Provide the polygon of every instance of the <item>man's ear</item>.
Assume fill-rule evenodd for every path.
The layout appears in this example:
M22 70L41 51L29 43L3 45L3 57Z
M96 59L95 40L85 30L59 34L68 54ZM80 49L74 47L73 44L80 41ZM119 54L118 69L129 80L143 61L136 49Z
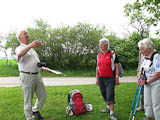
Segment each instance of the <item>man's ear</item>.
M17 37L19 38L19 42L21 37L21 36Z

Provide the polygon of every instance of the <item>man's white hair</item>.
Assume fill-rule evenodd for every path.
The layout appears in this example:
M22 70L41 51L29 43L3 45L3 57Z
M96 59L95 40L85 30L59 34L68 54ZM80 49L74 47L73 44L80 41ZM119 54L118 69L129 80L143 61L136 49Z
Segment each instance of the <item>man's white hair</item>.
M26 31L27 33L27 30L23 29L24 30L19 30L16 34L16 36L19 42L21 43L20 39L19 41L20 34L21 36L22 31Z
M108 49L110 49L110 44L109 39L105 38L101 38L99 41L99 46L102 41L106 46L108 46Z
M16 36L19 42L20 42L19 39L19 37L22 31L18 31L16 34Z
M148 48L153 49L153 43L151 39L150 38L146 38L138 42L138 46L139 48L150 49Z

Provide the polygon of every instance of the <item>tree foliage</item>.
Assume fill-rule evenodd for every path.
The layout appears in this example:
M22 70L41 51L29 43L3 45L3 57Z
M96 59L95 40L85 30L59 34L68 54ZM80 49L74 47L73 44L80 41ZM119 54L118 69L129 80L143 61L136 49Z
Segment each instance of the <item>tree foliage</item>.
M8 57L7 50L8 48L2 43L6 41L3 40L5 39L3 35L1 33L0 38L0 51L4 53L5 54L6 62L7 66L8 64Z
M128 69L137 68L138 60L138 56L139 52L137 44L143 37L138 33L136 32L133 33L129 36L125 38L120 38L115 35L117 34L111 33L107 33L107 31L105 27L93 26L95 25L78 23L77 25L73 26L64 26L56 28L53 28L41 19L35 21L35 26L31 27L28 27L27 30L29 32L30 38L30 43L34 40L39 40L43 43L42 47L36 48L36 50L38 53L42 62L46 62L47 66L54 69L80 69L78 68L87 69L91 69L89 68L95 69L97 60L97 55L99 52L99 40L103 37L107 37L110 41L110 43L111 49L115 51L119 57L120 61L122 64L124 68ZM19 44L19 43L16 37L16 32L11 32L13 33L10 33L5 37L7 41L6 46L6 48L12 48L12 53L15 54L15 49ZM159 39L153 39L153 40L155 44L155 47L158 51L160 48L160 44Z
M138 22L140 23L140 27L144 26L143 27L145 28L143 32L147 32L151 26L157 26L159 24L160 18L160 1L158 0L136 0L133 4L129 4L129 3L124 6L125 9L124 12L126 16L130 16L131 23L135 23ZM159 33L158 29L156 34L160 34Z
M76 68L85 67L89 68L94 66L95 68L96 64L96 56L99 50L98 42L100 38L104 35L106 31L104 27L101 28L97 26L94 26L90 24L85 24L79 23L73 27L69 26L64 26L59 28L55 28L53 29L46 23L41 19L35 21L35 25L33 28L29 27L27 29L30 35L30 43L34 40L40 40L43 44L43 46L39 48L35 48L38 53L40 57L41 61L46 62L49 67L54 68ZM12 33L8 34L7 38L6 36L7 42L6 46L12 48L13 54L15 51L15 49L19 44L16 37L16 33Z

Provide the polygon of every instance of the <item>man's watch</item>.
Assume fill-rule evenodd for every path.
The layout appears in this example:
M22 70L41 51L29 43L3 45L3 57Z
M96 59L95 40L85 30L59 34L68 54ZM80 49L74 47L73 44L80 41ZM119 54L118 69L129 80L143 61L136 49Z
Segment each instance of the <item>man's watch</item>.
M119 75L116 75L116 78L119 78Z

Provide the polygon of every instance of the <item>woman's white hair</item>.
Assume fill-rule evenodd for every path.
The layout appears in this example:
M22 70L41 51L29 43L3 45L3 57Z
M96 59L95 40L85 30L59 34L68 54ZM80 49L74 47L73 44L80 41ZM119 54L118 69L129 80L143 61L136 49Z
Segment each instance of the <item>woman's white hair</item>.
M151 39L150 38L146 38L138 42L138 46L139 48L150 49L148 48L153 49L153 43Z
M109 39L105 38L101 38L99 41L99 46L102 41L106 46L108 46L108 49L110 49L110 44Z

